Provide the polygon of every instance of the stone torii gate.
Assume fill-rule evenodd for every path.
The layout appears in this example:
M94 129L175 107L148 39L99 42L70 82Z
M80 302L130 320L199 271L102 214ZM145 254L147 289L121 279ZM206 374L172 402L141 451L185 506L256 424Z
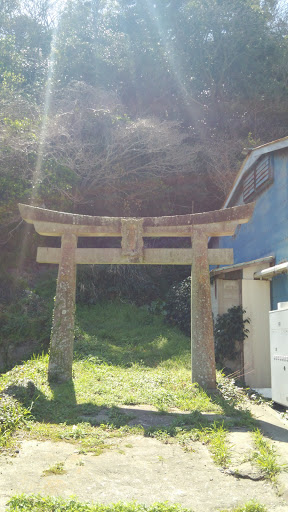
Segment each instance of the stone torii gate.
M51 339L48 378L50 382L54 381L63 382L72 379L76 277L76 264L146 264L191 265L191 335L192 381L209 390L215 390L216 386L214 345L209 272L209 265L228 265L233 263L233 249L208 249L208 237L213 236L232 236L238 224L248 223L254 209L254 202L250 204L216 211L179 216L132 218L98 217L59 212L21 204L19 206L22 218L29 223L33 224L37 233L46 236L61 236L61 248L38 247L37 262L59 264ZM186 237L192 239L192 249L153 249L144 247L143 237ZM77 248L77 237L122 237L121 249L97 249Z

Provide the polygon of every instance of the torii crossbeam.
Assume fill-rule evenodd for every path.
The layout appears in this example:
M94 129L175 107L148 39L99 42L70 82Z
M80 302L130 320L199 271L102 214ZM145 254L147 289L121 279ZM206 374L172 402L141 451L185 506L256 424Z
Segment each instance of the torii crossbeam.
M216 211L187 215L160 217L132 218L98 217L53 211L22 204L18 205L22 218L29 223L33 224L37 233L46 236L61 236L61 248L39 247L37 254L37 263L53 263L59 265L51 338L48 375L49 381L63 382L72 379L76 277L76 264L162 264L191 265L191 335L192 381L209 390L215 390L216 385L214 345L209 272L209 265L228 265L233 263L233 249L208 249L208 237L213 236L232 236L239 224L247 223L253 214L254 202L250 204ZM144 247L143 237L186 237L192 239L192 249L152 249ZM77 237L122 237L121 249L93 249L77 248Z

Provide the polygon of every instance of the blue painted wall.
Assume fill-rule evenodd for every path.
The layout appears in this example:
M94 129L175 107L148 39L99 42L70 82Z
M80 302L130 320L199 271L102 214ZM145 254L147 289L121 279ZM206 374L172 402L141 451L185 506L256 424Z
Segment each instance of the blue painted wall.
M274 169L274 182L255 199L256 203L253 216L249 223L238 227L235 237L221 237L219 240L219 248L226 248L230 247L234 249L234 263L240 263L267 256L274 255L276 264L280 263L284 261L288 261L288 149L273 152L272 162ZM271 305L272 309L277 309L277 302L284 301L288 301L288 276L285 274L273 278L271 289ZM239 196L228 206L234 206L243 203L242 195L239 192ZM211 247L217 246L217 241L212 240Z

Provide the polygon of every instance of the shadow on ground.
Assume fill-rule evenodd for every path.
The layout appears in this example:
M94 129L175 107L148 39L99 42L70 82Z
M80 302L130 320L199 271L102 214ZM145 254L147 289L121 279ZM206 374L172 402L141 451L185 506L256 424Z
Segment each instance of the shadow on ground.
M242 429L248 431L257 428L268 430L269 424L265 425L265 421L255 420L249 410L239 410L234 406L228 405L220 395L212 395L210 400L220 405L224 410L224 414L204 413L197 410L190 412L184 412L174 409L167 412L159 412L155 407L148 405L129 405L114 407L100 406L90 403L77 403L73 381L64 384L52 385L53 398L50 400L36 387L32 381L28 381L26 386L13 385L8 387L5 392L16 399L31 411L34 421L55 424L65 423L67 425L74 425L80 423L87 423L93 426L110 425L115 428L141 426L145 435L149 435L159 429L164 435L175 436L180 427L183 431L189 432L194 429L204 429L216 423L222 424L231 431ZM287 428L274 425L271 438L277 440L287 437Z

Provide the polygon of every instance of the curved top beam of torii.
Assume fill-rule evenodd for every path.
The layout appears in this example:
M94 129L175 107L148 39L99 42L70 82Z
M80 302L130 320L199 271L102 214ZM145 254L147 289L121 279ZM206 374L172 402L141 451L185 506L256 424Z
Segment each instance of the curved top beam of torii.
M238 224L247 223L253 214L254 206L254 202L249 204L225 209L208 212L184 215L156 217L133 218L125 217L108 217L81 215L70 213L60 212L36 207L23 204L18 204L22 218L29 223L34 224L36 231L40 234L47 236L60 236L69 230L78 236L110 236L114 237L121 236L123 221L132 222L140 222L143 230L143 236L148 237L161 237L165 236L182 237L191 237L195 228L199 228L208 236L225 236L233 235Z

